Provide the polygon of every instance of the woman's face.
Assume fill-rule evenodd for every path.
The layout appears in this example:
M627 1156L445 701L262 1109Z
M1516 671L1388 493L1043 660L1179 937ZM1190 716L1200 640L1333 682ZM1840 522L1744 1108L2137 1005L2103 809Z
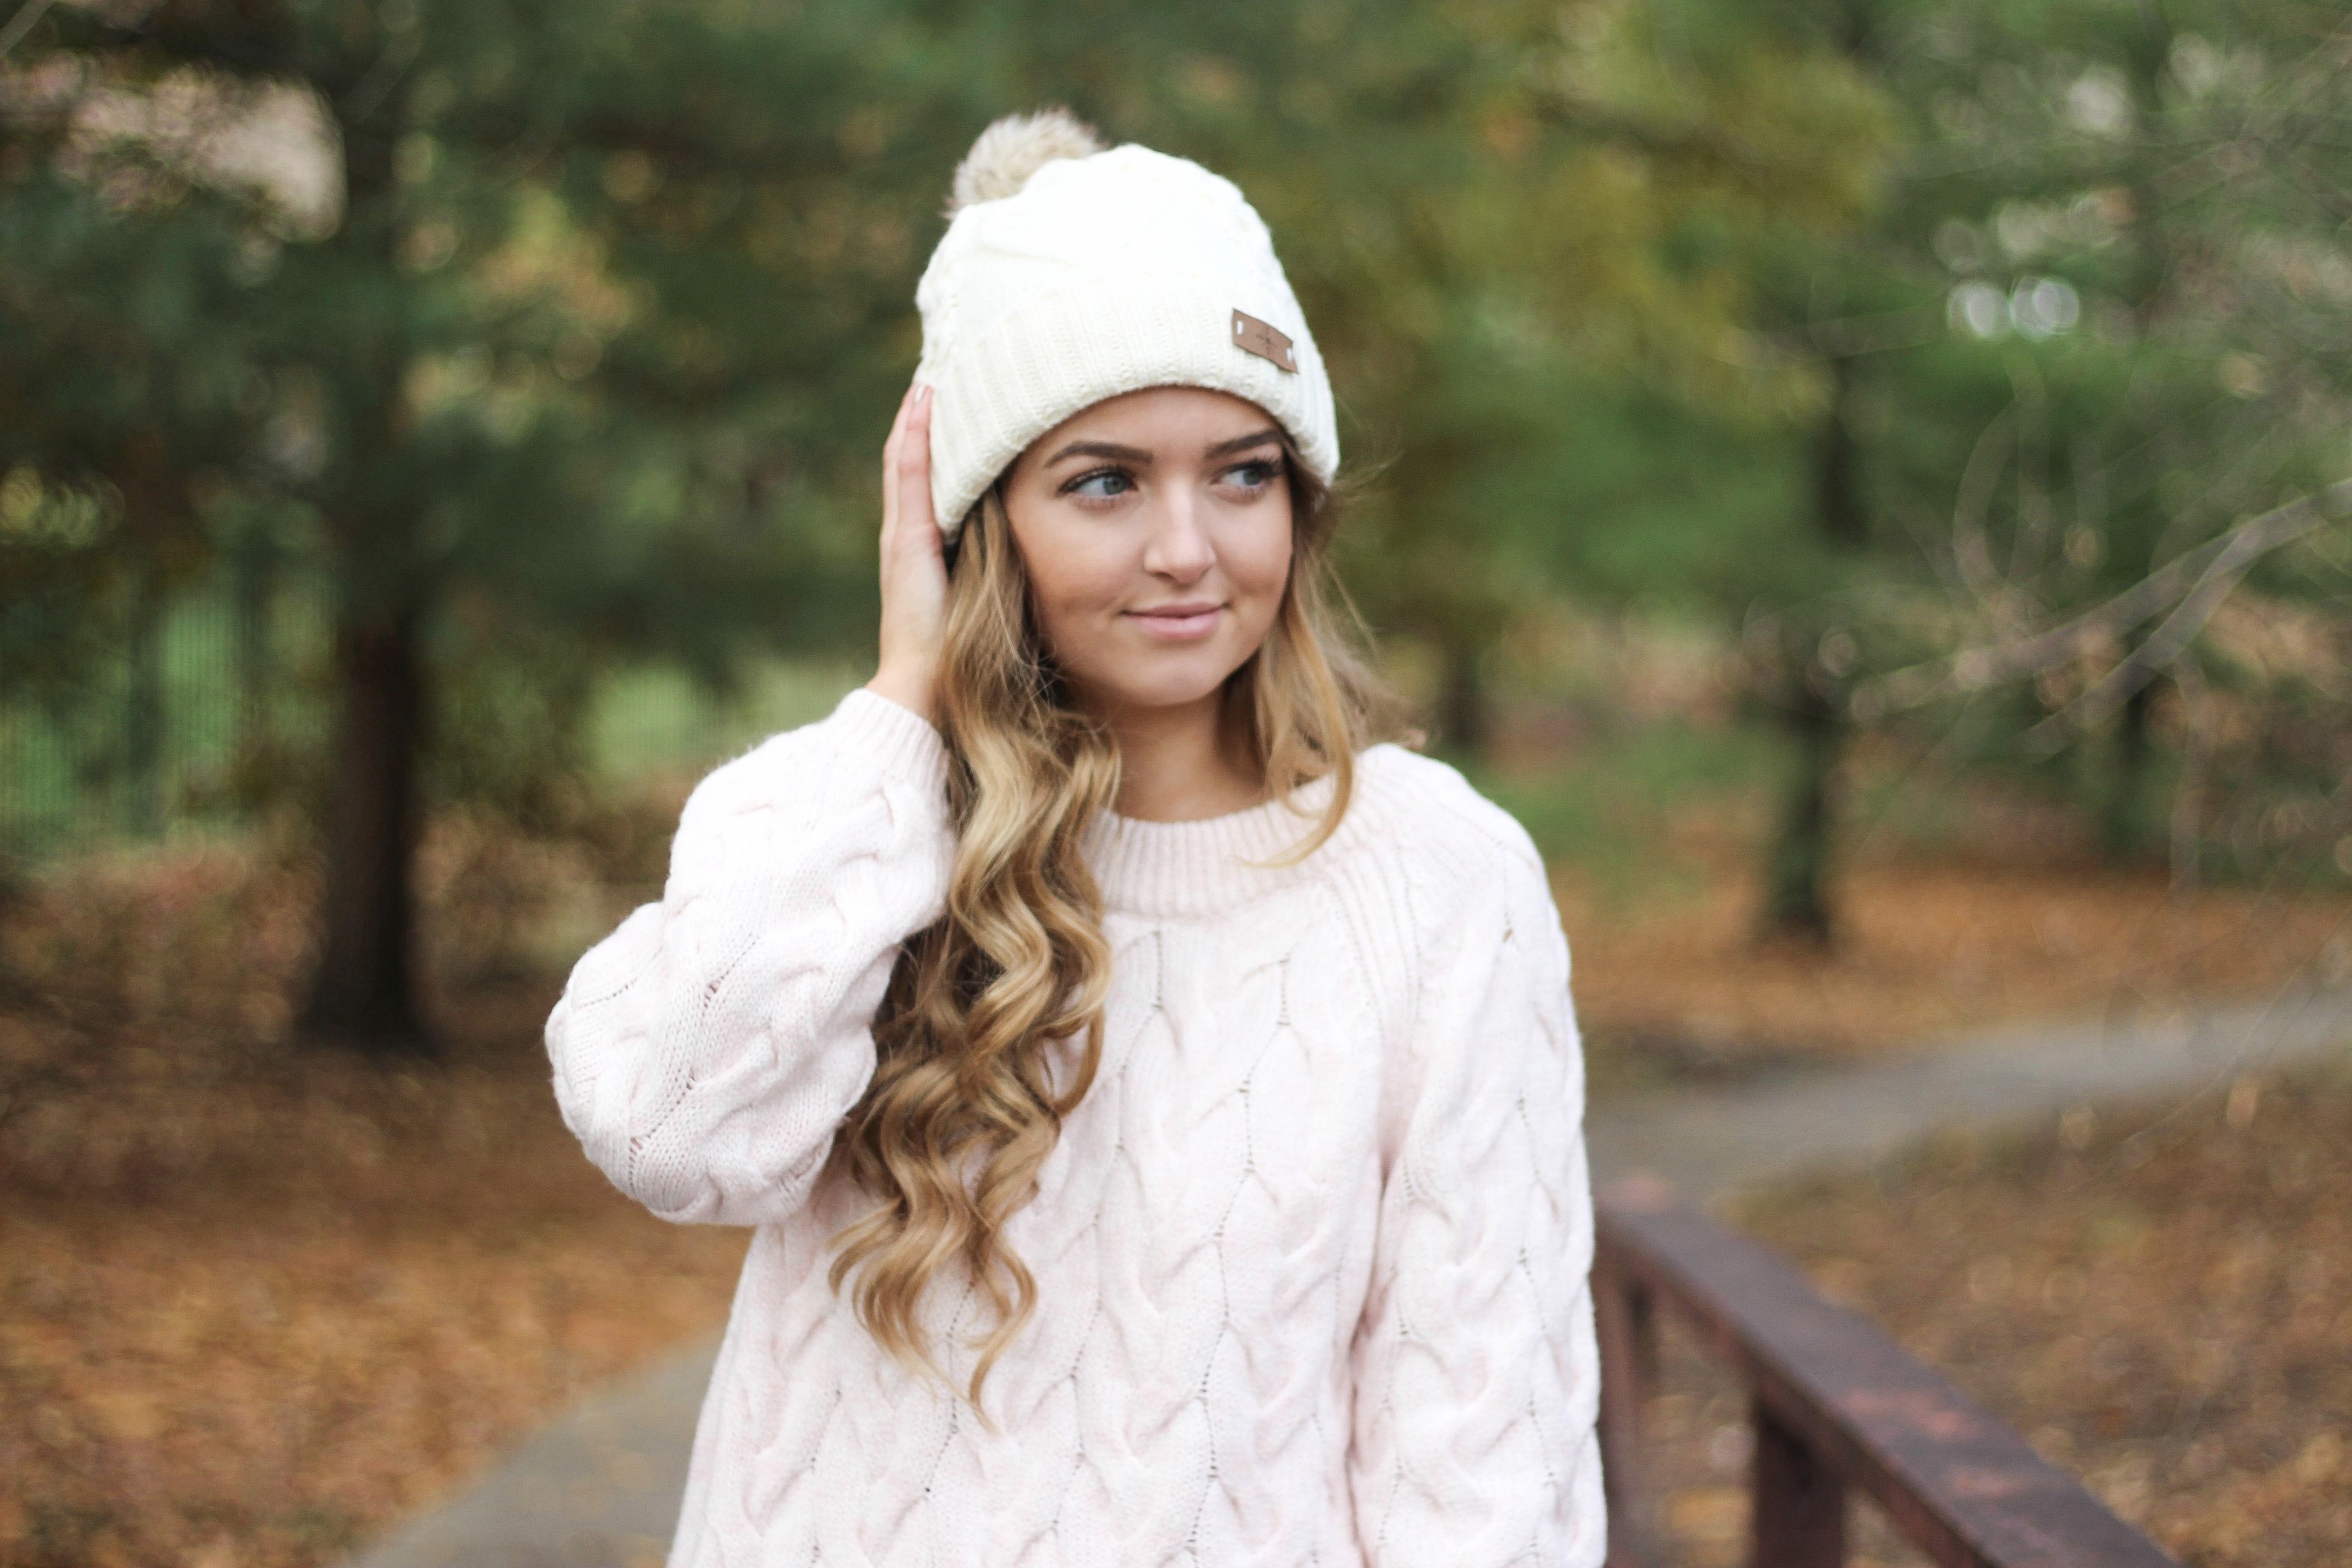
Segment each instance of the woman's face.
M1237 396L1201 388L1168 386L1129 393L1088 406L1033 443L1014 464L1005 485L1006 512L1029 579L1040 631L1061 670L1088 706L1102 713L1187 704L1209 696L1259 647L1277 615L1292 559L1292 508L1277 425L1262 408Z

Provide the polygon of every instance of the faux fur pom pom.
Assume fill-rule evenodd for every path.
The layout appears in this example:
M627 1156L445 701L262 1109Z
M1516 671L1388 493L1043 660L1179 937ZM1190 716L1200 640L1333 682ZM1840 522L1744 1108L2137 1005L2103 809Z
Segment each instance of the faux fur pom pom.
M1062 158L1081 158L1104 150L1095 131L1063 108L1052 107L1028 114L1007 115L992 123L980 135L955 172L946 212L949 216L973 204L1012 196L1045 163Z

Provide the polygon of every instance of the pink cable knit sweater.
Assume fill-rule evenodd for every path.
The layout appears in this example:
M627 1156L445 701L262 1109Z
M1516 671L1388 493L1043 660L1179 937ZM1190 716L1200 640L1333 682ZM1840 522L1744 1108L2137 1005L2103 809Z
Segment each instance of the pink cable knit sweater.
M1295 868L1257 868L1310 825L1278 803L1184 824L1103 816L1089 845L1115 957L1102 1068L1009 1236L1037 1278L1040 1310L985 1389L995 1430L880 1352L825 1279L826 1239L866 1205L828 1152L874 1064L869 1026L899 942L940 913L950 848L940 739L919 715L861 689L822 721L776 736L709 776L684 809L667 889L581 960L546 1027L561 1110L593 1160L623 1190L667 1219L757 1226L701 1418L673 1565L1194 1568L1590 1568L1604 1556L1580 1063L1562 930L1526 833L1446 765L1389 744L1361 753L1358 795L1336 837ZM976 1326L968 1292L932 1291L937 1344ZM944 1358L961 1384L971 1354Z

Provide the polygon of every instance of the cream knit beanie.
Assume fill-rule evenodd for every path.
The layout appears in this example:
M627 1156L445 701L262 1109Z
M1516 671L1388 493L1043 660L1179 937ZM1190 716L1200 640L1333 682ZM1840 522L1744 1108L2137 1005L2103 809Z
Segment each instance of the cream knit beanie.
M1166 384L1213 388L1255 402L1286 428L1309 468L1328 482L1340 458L1328 376L1262 221L1234 184L1192 163L1130 144L1104 151L1090 130L1061 110L1002 119L983 132L955 174L948 226L918 287L924 344L917 379L935 388L931 426L933 505L948 539L996 478L1035 438L1096 401Z

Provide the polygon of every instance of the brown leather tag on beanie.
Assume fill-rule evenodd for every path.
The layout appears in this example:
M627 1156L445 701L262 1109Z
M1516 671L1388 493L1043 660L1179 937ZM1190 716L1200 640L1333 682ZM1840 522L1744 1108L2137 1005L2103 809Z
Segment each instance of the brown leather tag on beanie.
M1246 352L1266 360L1286 372L1296 373L1297 369L1291 339L1265 321L1235 309L1233 312L1232 327L1235 344Z

